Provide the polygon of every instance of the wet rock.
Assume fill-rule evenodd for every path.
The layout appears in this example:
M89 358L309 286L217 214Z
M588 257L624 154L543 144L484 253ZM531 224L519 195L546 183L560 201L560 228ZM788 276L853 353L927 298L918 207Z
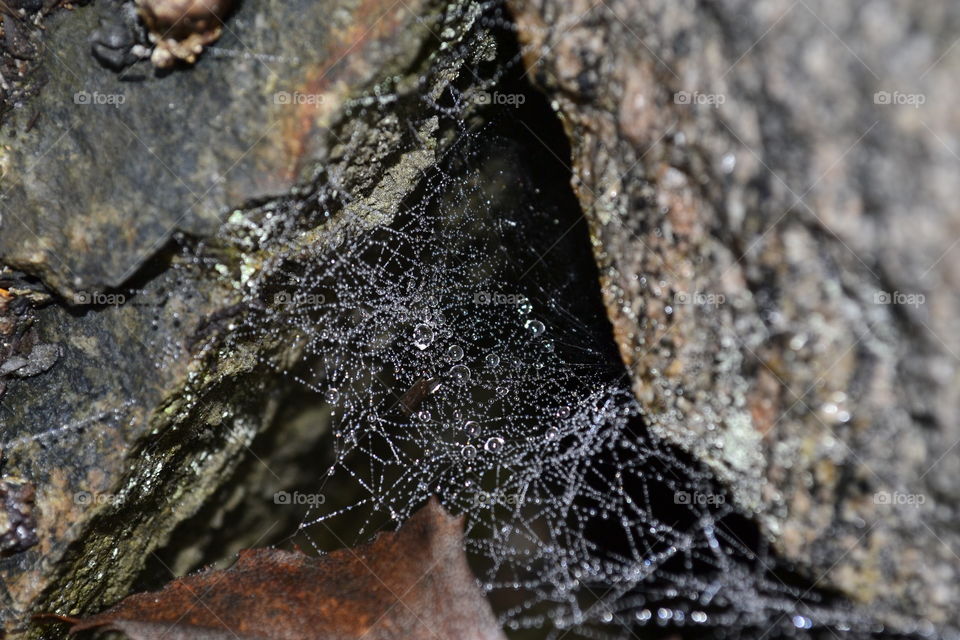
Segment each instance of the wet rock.
M32 484L19 478L3 476L0 480L0 554L7 555L24 551L37 544L36 520L33 512L35 496L35 489Z
M412 128L406 112L419 102L421 89L439 95L458 78L461 59L432 36L433 20L443 20L451 36L474 47L476 6L471 3L406 3L384 13L378 3L359 2L349 11L332 9L340 3L244 1L221 39L190 68L157 74L147 61L118 74L102 66L90 52L90 35L101 23L98 4L52 16L43 35L45 85L4 123L1 156L4 195L0 253L9 267L0 277L1 388L0 439L8 458L4 471L33 485L36 543L24 537L12 542L19 552L0 558L0 623L9 637L58 637L60 630L30 623L32 613L90 613L125 596L153 552L175 535L167 568L191 569L207 548L224 549L217 531L231 508L244 512L247 536L233 536L230 544L259 545L276 522L260 491L305 484L303 475L273 471L273 467L316 470L308 465L282 465L295 452L309 451L324 434L324 416L294 414L279 374L266 376L256 363L297 361L297 346L286 334L262 338L236 349L220 350L219 341L243 306L243 279L279 258L261 245L257 220L284 215L278 226L300 238L302 260L328 249L343 204L368 207L370 220L389 220L451 140L432 118ZM328 218L299 217L306 197L333 174L343 203L326 203ZM27 115L40 109L44 126L29 128ZM258 436L265 441L255 456L249 448ZM349 110L353 100L365 101L362 113ZM377 98L387 85L393 100Z
M17 377L23 378L35 376L46 371L52 367L60 356L60 346L53 344L34 345L27 358L16 356L6 361L0 368L0 375L12 374Z
M779 550L815 579L871 606L890 623L911 629L915 617L956 627L960 579L960 516L955 478L960 469L958 286L960 271L957 160L950 144L960 133L952 104L960 54L951 48L960 13L949 1L907 5L887 2L682 2L512 0L530 74L555 104L573 144L573 183L592 228L607 307L634 384L655 429L708 463L734 490L741 505L755 512Z
M372 1L360 2L350 10L333 11L332 5L301 0L245 1L230 18L223 37L192 67L157 72L146 59L120 72L105 67L90 53L92 35L98 34L93 45L113 63L127 63L126 34L116 34L117 3L106 2L49 17L42 38L42 92L12 113L0 131L0 203L4 211L0 226L0 261L37 276L68 300L79 293L120 286L178 230L197 236L211 235L232 210L255 200L285 193L299 180L307 179L324 150L317 147L351 88L400 72L418 55L400 43L428 38L428 24L416 21L427 2L406 3L384 12Z
M100 18L99 26L90 37L92 55L103 65L119 73L148 55L146 32L135 5L125 0L113 0L113 10Z

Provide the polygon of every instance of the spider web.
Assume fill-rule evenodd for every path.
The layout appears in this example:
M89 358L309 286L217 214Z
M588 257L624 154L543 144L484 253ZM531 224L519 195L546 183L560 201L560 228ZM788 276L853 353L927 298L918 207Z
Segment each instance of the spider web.
M860 635L880 630L845 606L789 578L708 472L644 428L644 411L633 395L599 302L598 281L585 229L562 166L540 144L560 137L548 108L518 82L518 55L471 62L462 89L420 98L416 118L407 123L414 137L432 117L455 133L456 142L395 215L354 208L333 175L308 199L313 215L329 217L330 247L316 248L307 264L295 248L249 283L249 312L236 320L226 342L236 345L274 335L290 336L301 357L296 364L261 363L283 372L318 402L329 404L333 450L323 490L329 501L309 514L300 531L322 552L332 530L340 543L360 543L385 526L397 526L434 494L450 512L467 516L466 546L481 582L508 630L534 629L549 637L625 637L631 634L662 636L668 629L692 636L757 637L808 635L819 629ZM476 28L510 43L510 24L494 2ZM496 91L525 98L525 105L477 104Z

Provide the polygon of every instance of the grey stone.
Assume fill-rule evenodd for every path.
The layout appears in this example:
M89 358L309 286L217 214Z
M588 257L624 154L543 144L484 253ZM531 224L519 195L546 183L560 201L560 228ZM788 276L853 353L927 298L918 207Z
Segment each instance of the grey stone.
M103 20L116 20L114 3L95 3L89 7L52 15L40 42L42 89L27 105L12 111L0 132L0 261L39 276L69 301L77 293L117 287L125 281L178 230L197 236L212 234L233 209L261 199L286 193L297 181L305 179L325 150L316 147L351 88L404 69L418 53L387 36L405 31L405 43L427 38L429 26L414 19L426 3L401 4L377 12L369 2L339 9L307 0L259 0L246 2L231 17L220 40L191 67L158 72L145 59L119 73L101 66L90 52L90 39ZM365 54L345 56L357 43ZM29 127L36 112L43 116Z
M732 487L742 507L754 512L778 550L813 579L873 608L878 618L902 629L960 625L956 603L960 597L960 517L956 479L960 466L960 404L958 395L960 232L955 82L960 56L954 45L960 7L945 1L914 3L885 0L748 2L511 0L530 73L552 100L573 144L573 182L592 230L606 304L637 395L647 408L654 429L703 460Z
M279 335L226 351L217 346L232 317L242 311L241 281L250 265L268 265L281 258L251 239L244 249L223 239L222 213L239 222L275 211L302 241L301 259L309 261L335 241L341 215L318 221L299 220L298 200L333 174L345 201L367 208L370 221L387 222L450 140L432 119L408 131L397 114L419 103L419 88L440 94L457 76L462 61L431 37L432 22L445 19L455 40L477 38L475 4L406 3L384 13L376 2L264 2L244 2L217 46L205 52L194 68L159 74L138 67L125 73L145 76L129 83L92 59L88 38L98 22L94 7L54 14L39 44L47 57L37 73L50 76L5 124L3 224L0 239L3 261L41 279L60 296L51 296L26 275L4 271L0 327L8 376L0 381L0 439L7 458L4 472L35 487L35 539L21 535L0 560L0 624L9 638L62 636L63 629L30 621L35 613L83 614L124 597L156 549L168 544L168 568L182 572L219 549L225 513L242 511L244 528L231 534L229 549L260 544L278 520L260 493L305 485L316 470L283 463L315 445L325 432L325 415L289 409L289 386L256 366L260 362L294 362L298 356L290 336ZM75 104L72 95L80 90L124 97L122 105ZM280 92L315 96L311 104L273 99ZM43 127L29 130L25 122L36 107L44 110ZM397 100L377 101L380 84L388 82ZM267 444L254 455L249 446L258 436ZM369 105L351 114L352 99ZM224 182L211 182L210 172L226 175Z

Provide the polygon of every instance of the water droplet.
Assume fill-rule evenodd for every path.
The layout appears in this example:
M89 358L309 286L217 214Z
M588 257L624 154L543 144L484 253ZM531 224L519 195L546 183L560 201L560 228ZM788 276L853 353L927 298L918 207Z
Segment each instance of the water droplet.
M497 367L500 363L500 359L498 355L491 353L485 357L485 362L488 367L493 368Z
M470 378L470 371L468 367L461 364L452 366L449 372L451 377L458 382L467 382Z
M463 425L463 429L468 435L472 436L476 435L479 431L479 424L474 421L466 421Z
M547 340L541 343L540 347L542 351L546 353L550 353L554 351L555 347L553 341Z
M732 173L736 165L736 156L732 153L728 153L724 155L721 161L721 170L727 174Z
M330 404L334 404L338 402L340 395L339 391L335 388L331 388L326 391L325 396L326 401Z
M489 452L496 452L500 451L503 447L505 442L503 438L497 437L491 437L485 442L484 449Z
M545 438L549 441L555 440L559 435L559 430L555 427L549 427L545 433Z
M429 411L423 410L417 412L416 416L419 421L424 422L429 422L432 417Z
M464 350L458 345L451 345L447 351L447 357L452 361L457 361L461 359L464 355Z
M562 406L557 409L556 413L557 417L561 418L565 418L569 417L570 413L570 408L567 406Z
M419 324L414 328L413 335L413 343L418 349L423 350L430 346L434 339L434 331L430 326L423 324Z
M476 447L472 445L465 445L461 450L461 454L464 458L471 459L475 457L477 452Z
M534 337L538 337L544 334L545 330L544 324L538 320L528 320L525 325L525 326L530 332Z
M518 311L524 315L529 314L532 310L532 304L527 301L522 301L518 306Z

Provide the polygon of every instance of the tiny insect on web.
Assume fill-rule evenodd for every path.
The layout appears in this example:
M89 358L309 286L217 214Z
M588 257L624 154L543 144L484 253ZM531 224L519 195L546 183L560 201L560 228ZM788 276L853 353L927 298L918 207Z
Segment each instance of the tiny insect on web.
M421 378L415 382L405 394L401 397L399 402L405 414L409 416L414 414L426 396L435 392L441 387L442 383L440 380L429 378Z

